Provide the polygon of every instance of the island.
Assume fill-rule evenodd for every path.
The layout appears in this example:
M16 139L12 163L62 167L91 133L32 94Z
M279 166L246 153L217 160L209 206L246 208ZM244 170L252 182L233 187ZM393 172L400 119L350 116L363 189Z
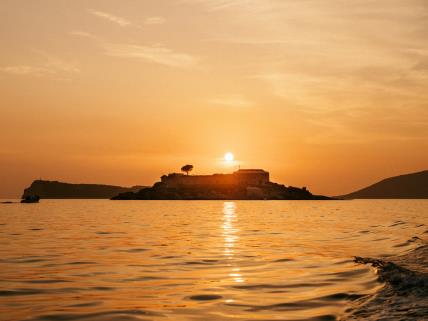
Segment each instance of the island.
M143 186L124 187L118 186L95 184L73 184L56 181L42 180L35 180L29 187L25 189L21 199L25 199L31 196L37 196L43 199L108 199L120 193L129 192L136 192L143 188Z
M180 173L173 173L162 176L160 181L156 183L151 187L144 188L136 192L127 191L111 198L114 200L327 200L332 198L319 195L314 195L305 187L300 188L291 186L287 187L270 181L269 176L269 172L261 169L240 169L230 174L194 175L189 175L188 172L194 167L190 165L185 165L182 169L187 175Z
M369 186L349 194L338 196L338 198L349 199L428 199L428 170L402 175L387 178Z

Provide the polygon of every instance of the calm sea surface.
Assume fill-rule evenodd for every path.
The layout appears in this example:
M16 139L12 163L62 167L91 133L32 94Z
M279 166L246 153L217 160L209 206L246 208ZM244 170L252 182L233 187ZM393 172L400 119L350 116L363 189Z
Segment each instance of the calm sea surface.
M0 320L8 320L127 320L333 320L342 317L355 299L378 292L385 285L378 281L374 268L353 262L353 256L384 258L410 252L427 236L428 212L428 201L420 200L293 201L120 201L98 200L43 200L38 204L0 204Z

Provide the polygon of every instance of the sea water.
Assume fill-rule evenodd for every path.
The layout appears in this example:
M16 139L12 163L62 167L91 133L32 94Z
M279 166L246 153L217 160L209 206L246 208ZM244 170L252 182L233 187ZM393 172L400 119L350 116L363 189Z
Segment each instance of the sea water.
M423 319L427 293L393 294L399 296L411 295L412 306L403 309L387 300L379 301L388 285L388 279L379 277L379 270L373 266L354 262L354 256L377 258L384 262L408 255L423 248L428 234L428 200L286 201L120 201L98 200L42 200L37 204L0 204L0 319L9 321L20 320L109 320L301 320L376 319L380 315L393 318L395 313L402 318ZM426 276L426 260L419 256L411 267Z

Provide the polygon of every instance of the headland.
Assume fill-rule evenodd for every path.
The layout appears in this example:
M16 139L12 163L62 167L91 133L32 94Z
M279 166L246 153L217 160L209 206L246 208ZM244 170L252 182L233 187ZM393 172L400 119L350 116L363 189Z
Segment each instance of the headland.
M338 196L338 198L349 199L428 199L428 170L402 175L387 178L367 187L346 195Z
M140 190L144 186L125 187L108 185L94 184L73 184L56 181L40 180L35 180L29 187L25 189L22 198L24 199L29 196L36 195L43 199L108 199L120 193L127 192L134 192Z

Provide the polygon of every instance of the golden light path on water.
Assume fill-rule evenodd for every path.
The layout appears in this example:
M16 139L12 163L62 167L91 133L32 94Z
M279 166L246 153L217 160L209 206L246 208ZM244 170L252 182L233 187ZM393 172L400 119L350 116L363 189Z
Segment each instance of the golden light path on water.
M223 224L224 250L224 255L230 262L231 267L231 271L228 275L237 283L241 283L246 282L242 275L240 267L232 260L234 259L235 245L239 240L239 234L238 236L239 229L235 227L235 224L238 219L236 212L236 202L224 202L223 207Z

